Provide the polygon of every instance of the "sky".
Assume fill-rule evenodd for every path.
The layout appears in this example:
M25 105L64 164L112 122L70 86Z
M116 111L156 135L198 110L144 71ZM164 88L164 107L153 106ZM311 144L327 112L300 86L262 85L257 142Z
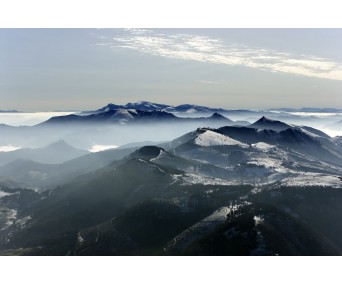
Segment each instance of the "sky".
M342 29L0 29L0 110L38 111L75 110L97 109L109 103L122 104L139 101L149 101L174 105L187 103L232 109L261 109L277 107L329 107L342 108L342 33Z

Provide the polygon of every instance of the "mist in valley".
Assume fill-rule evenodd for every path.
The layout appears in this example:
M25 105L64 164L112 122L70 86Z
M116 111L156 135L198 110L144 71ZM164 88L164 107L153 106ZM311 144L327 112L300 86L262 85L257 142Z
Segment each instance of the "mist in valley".
M41 113L20 113L0 114L0 128L1 132L0 141L0 152L13 151L22 148L38 148L47 146L57 141L62 140L75 147L92 152L125 145L131 143L147 141L158 143L172 140L199 127L221 127L226 125L222 123L184 122L180 123L176 122L154 122L142 123L135 125L125 123L78 125L48 125L44 126L40 124L53 117L73 114L78 112L45 112ZM246 126L256 121L262 116L266 116L271 119L278 120L291 124L298 125L303 125L313 127L323 131L332 137L338 136L342 136L342 128L334 124L342 120L342 114L334 112L318 112L314 113L302 112L294 112L264 111L232 110L219 113L234 121L234 125ZM206 118L211 116L213 112L196 112L194 113L174 113L177 117L188 118Z
M340 136L333 137L322 131L325 126L339 134L338 124L342 116L339 112L317 113L271 110L248 110L194 111L171 113L157 110L111 109L105 108L88 113L44 113L37 124L31 125L33 115L11 113L12 125L0 124L0 227L0 254L56 255L165 255L222 254L226 255L323 254L341 255L342 245L337 235L342 228L331 229L330 219L332 214L341 214L338 204L332 201L342 199L337 189L342 188L342 140ZM321 219L328 227L311 218L315 213L307 209L298 209L298 205L332 208L322 215ZM308 235L316 234L316 229L321 232L310 242L305 241ZM290 228L296 228L296 237L293 230L285 230L280 226L285 223ZM260 233L268 239L264 244L257 240ZM218 239L214 243L208 241L211 235ZM284 242L292 245L291 249L284 248ZM292 198L290 190L294 190L298 193ZM145 102L141 107L153 105ZM275 238L280 229L283 233Z

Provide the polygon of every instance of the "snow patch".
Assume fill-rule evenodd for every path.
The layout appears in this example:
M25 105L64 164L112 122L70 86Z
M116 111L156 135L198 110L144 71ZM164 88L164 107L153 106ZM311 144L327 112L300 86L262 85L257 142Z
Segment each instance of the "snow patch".
M118 109L112 117L120 117L131 120L134 119L133 115L130 113L131 112L125 109Z
M166 172L156 165L154 164L148 163L148 162L144 160L139 158L138 161L142 162L143 163L147 164L152 168L154 168L158 170L158 171L162 173L166 173Z
M260 157L262 158L257 158L254 160L247 162L248 165L252 165L261 167L270 168L277 168L277 169L281 167L281 161L271 158L266 158Z
M80 231L77 236L77 239L80 245L84 242L84 240L80 233Z
M307 135L313 138L315 138L320 137L320 136L313 133L303 128L300 128L301 131Z
M158 156L154 158L153 158L149 161L155 161L163 157L164 155L165 157L165 150L164 152L161 148L160 151L160 152Z
M27 216L25 217L24 217L15 221L15 224L20 226L23 227L30 219L31 221L31 216Z
M237 184L231 181L228 181L217 178L206 177L188 173L186 173L182 175L173 175L173 178L179 180L179 178L183 181L182 185L194 184L213 185L232 185Z
M230 204L230 206L224 206L217 210L207 217L198 222L175 237L171 243L170 242L169 248L173 248L180 249L185 248L188 244L197 239L198 239L209 232L215 227L225 222L229 214L234 214L240 207L250 205L248 202L244 202L240 204Z
M257 142L259 143L252 144L252 148L253 147L257 149L265 151L275 148L275 147L276 146L272 145L262 142Z
M261 215L255 215L253 219L254 219L255 223L256 226L262 224L264 220L264 217Z
M14 194L16 193L11 193L5 192L0 190L0 199L6 196L9 196Z
M4 230L11 226L16 220L17 216L17 211L13 209L8 209L10 210L6 210L6 212L3 212L5 216L6 220L5 226L0 229L3 230Z
M143 163L148 164L148 162L144 160L139 158L138 161L142 162Z
M195 144L206 147L208 146L229 145L229 146L236 145L245 148L249 147L247 144L243 143L224 135L210 130L206 130L206 131L198 136L195 140Z
M226 221L227 217L231 210L231 208L227 207L222 207L210 215L189 228L181 233L175 237L170 245L171 247L184 248L190 243L194 240L199 238L203 235L208 232L214 227Z
M131 115L133 113L137 115L138 114L136 109L130 109L128 110Z

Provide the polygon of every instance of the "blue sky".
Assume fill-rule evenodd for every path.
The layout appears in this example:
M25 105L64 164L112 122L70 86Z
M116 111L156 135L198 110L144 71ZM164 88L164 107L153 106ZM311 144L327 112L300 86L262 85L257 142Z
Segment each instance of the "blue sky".
M342 87L342 29L336 29L0 29L0 109L15 109L31 111L54 110L95 109L110 102L120 104L143 100L172 104L190 103L228 108L249 108L256 109L274 107L342 107L341 93Z

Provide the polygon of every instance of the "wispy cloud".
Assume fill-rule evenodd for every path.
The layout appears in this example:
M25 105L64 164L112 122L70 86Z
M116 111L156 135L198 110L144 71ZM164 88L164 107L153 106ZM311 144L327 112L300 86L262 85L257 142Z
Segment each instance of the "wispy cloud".
M124 48L136 50L143 53L170 58L188 60L218 64L223 64L233 66L243 66L273 72L277 72L312 77L335 80L342 80L342 63L333 61L329 59L307 55L299 55L259 48L252 48L241 45L227 45L222 40L204 36L184 34L163 34L152 30L134 29L125 30L121 36L110 39L106 38L106 44L99 42L98 44L108 45L114 48Z

